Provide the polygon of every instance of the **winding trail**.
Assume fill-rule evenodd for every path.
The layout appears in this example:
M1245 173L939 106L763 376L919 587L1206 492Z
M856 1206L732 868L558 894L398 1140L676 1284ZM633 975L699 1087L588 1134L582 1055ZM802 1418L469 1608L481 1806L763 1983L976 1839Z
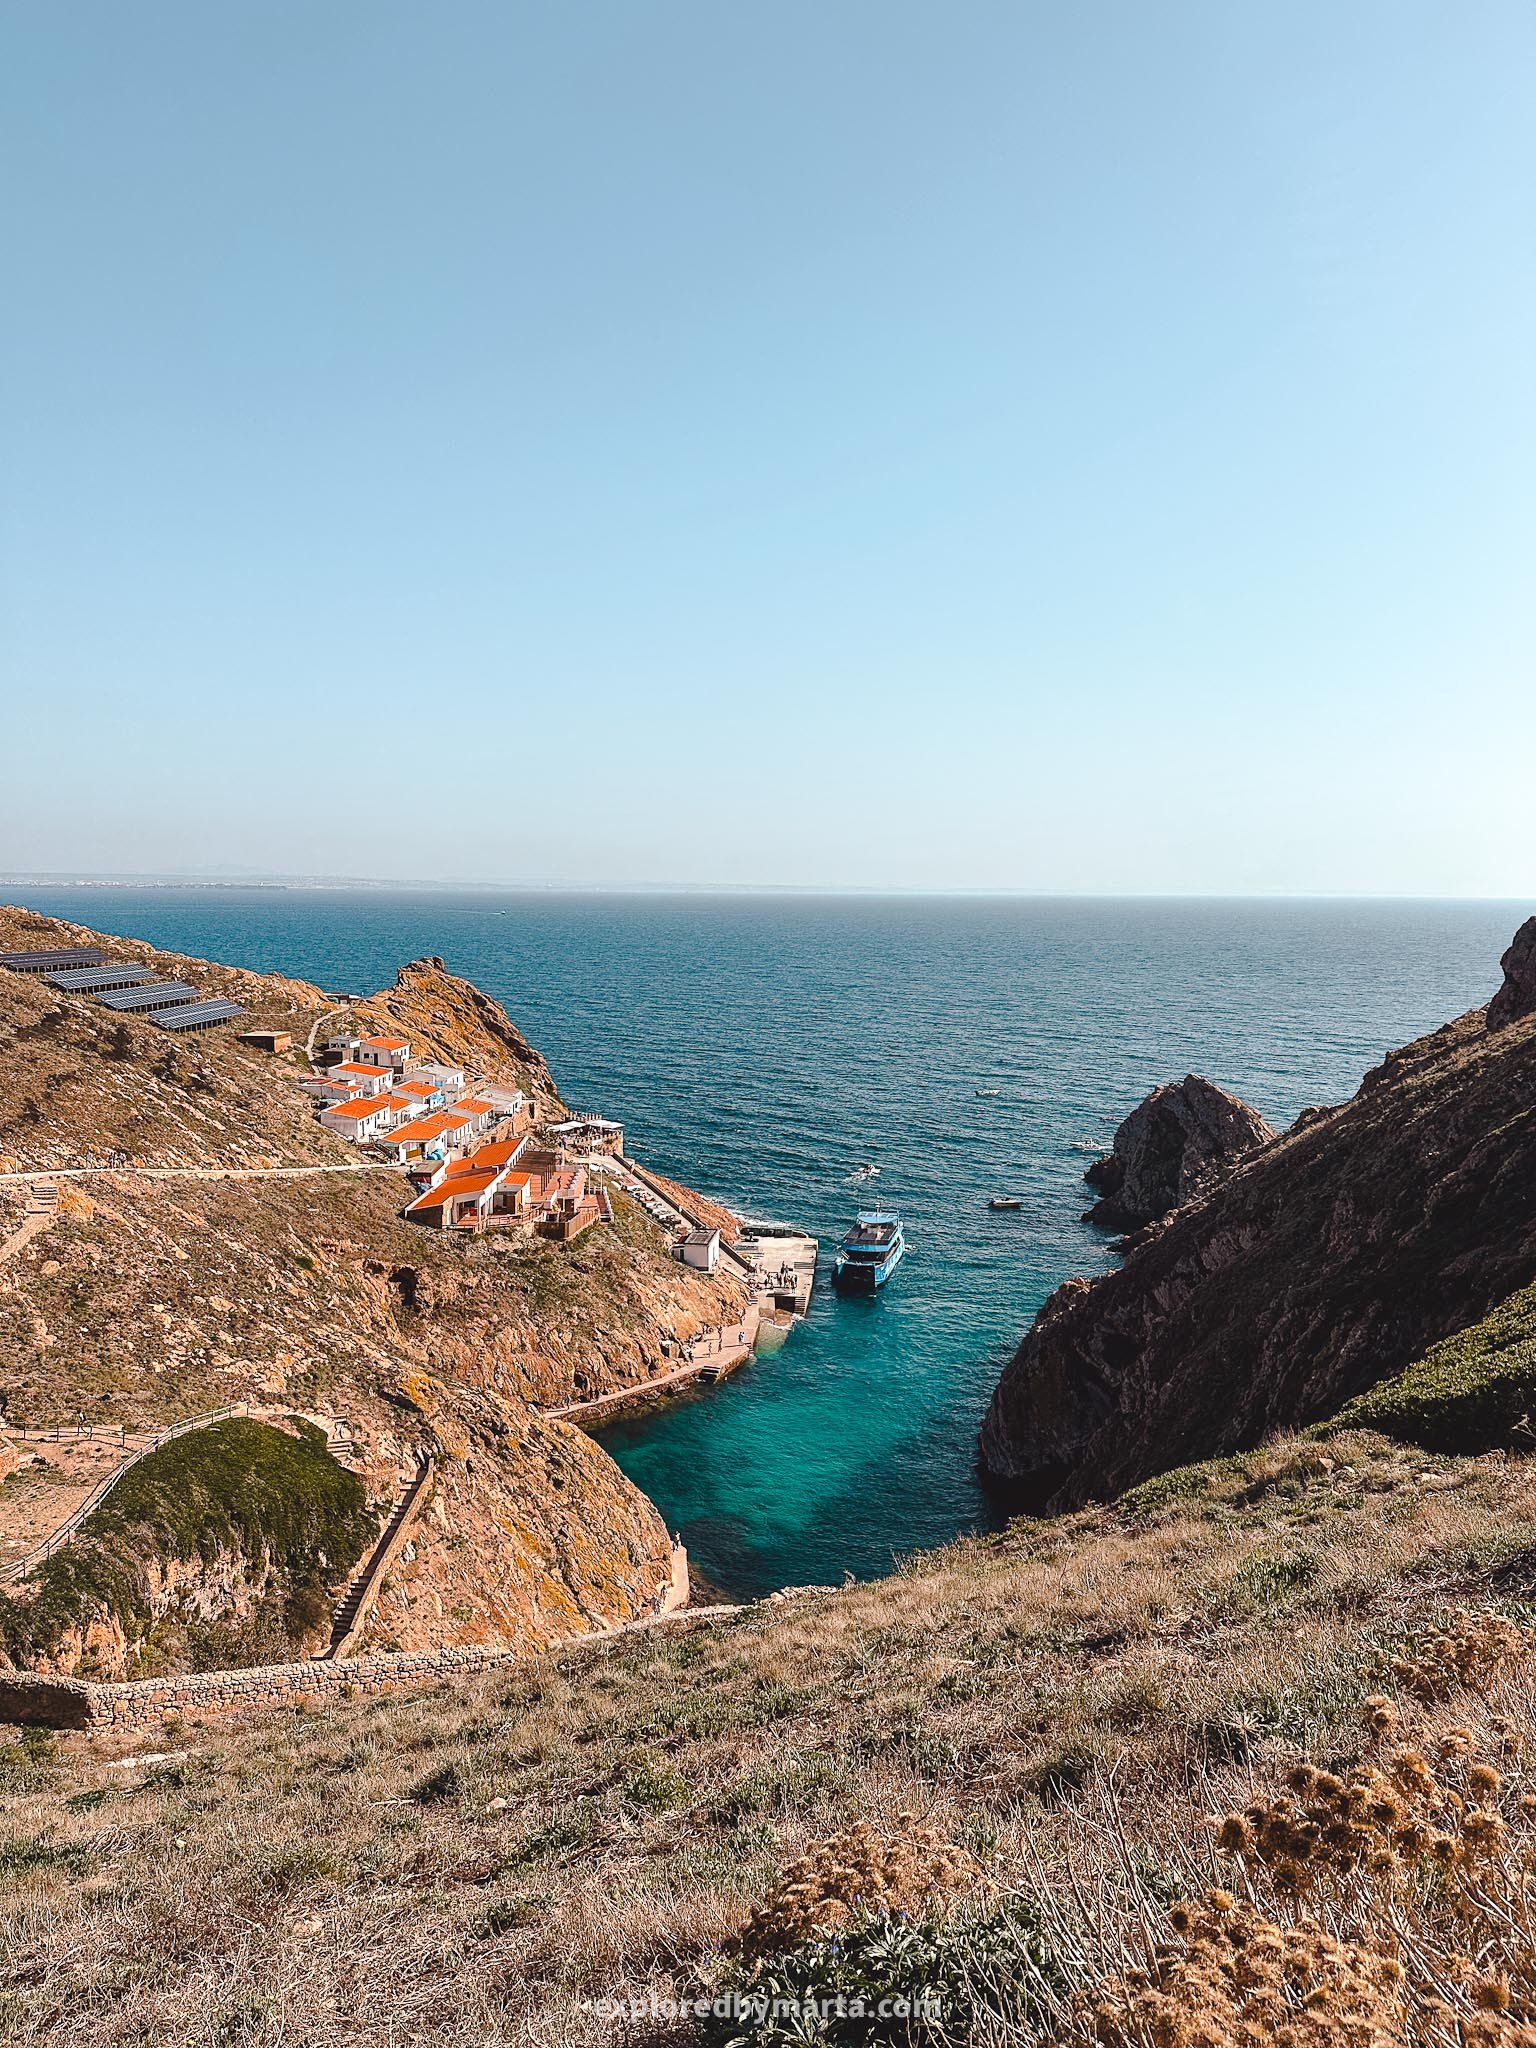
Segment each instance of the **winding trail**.
M299 1177L331 1173L400 1172L394 1162L369 1160L258 1167L149 1167L129 1165L95 1165L10 1171L0 1174L0 1182L23 1183L71 1178L136 1176L141 1178L224 1179Z
M315 1053L315 1040L322 1025L330 1019L344 1015L351 1006L347 1005L325 1010L318 1014L311 1026L306 1043L306 1058L313 1064Z

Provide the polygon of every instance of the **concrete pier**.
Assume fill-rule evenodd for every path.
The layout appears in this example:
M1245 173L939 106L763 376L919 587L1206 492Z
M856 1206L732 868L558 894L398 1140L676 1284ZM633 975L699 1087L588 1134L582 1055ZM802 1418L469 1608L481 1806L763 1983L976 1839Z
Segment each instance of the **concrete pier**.
M754 1268L759 1300L763 1307L793 1317L805 1314L812 1296L820 1244L813 1236L766 1224L747 1225L735 1248Z

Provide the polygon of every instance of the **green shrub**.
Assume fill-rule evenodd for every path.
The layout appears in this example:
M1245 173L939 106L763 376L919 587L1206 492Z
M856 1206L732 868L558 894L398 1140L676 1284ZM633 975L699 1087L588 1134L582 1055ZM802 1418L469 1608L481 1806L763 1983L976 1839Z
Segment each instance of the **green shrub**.
M911 2048L956 2043L998 2031L1002 2022L1024 2020L1035 2005L1039 1981L1057 1985L1061 1979L1031 1913L1018 1911L979 1918L941 1917L915 1920L873 1914L788 1952L729 1969L710 1997L712 2010L697 2022L702 2048Z
M328 1454L321 1432L311 1427L297 1435L255 1420L235 1417L171 1440L130 1469L74 1536L31 1575L32 1597L0 1596L0 1642L15 1661L26 1664L53 1649L65 1633L103 1611L119 1620L130 1637L153 1626L151 1567L234 1556L270 1583L268 1600L230 1643L217 1625L189 1624L179 1631L180 1663L258 1661L317 1619L316 1594L322 1582L344 1577L377 1533L362 1483Z
M1481 1321L1434 1346L1400 1375L1351 1401L1323 1430L1368 1429L1440 1454L1473 1455L1498 1448L1529 1449L1536 1445L1536 1284L1515 1293Z

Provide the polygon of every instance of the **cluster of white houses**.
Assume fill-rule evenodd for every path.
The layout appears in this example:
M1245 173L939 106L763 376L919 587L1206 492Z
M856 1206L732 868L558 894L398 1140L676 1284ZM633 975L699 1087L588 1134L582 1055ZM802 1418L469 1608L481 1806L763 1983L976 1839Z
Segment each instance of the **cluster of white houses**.
M318 1120L341 1137L391 1153L416 1190L404 1214L413 1221L444 1229L478 1230L528 1223L550 1236L566 1240L613 1214L606 1189L588 1186L586 1156L622 1153L623 1127L604 1119L586 1116L554 1126L546 1133L555 1150L533 1147L534 1104L525 1093L472 1079L463 1068L430 1061L413 1061L409 1041L393 1036L344 1036L330 1039L315 1073L302 1084L316 1101Z

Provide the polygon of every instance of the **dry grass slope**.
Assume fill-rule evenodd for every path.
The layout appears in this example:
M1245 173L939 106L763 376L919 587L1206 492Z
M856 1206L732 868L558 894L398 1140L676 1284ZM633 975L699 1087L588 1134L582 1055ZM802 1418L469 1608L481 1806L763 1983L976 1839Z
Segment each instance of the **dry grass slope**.
M1127 1503L956 1545L881 1583L752 1607L725 1624L697 1624L553 1656L455 1693L362 1704L336 1719L300 1712L164 1732L164 1761L126 1764L103 1737L20 1743L8 1753L0 1867L7 1940L1 2031L26 2042L134 2043L583 2042L613 2037L590 2001L713 1987L741 1966L730 1947L797 1855L862 1823L878 1843L923 1838L984 1871L1023 1930L1026 1897L1069 1989L1045 1975L993 2031L1003 2041L1226 2042L1285 2039L1231 2014L1189 2032L1190 1986L1221 1967L1234 1930L1319 1922L1293 1963L1335 2002L1378 1994L1371 1872L1333 1868L1295 1896L1266 1858L1224 1854L1204 1820L1274 1803L1295 1767L1392 1773L1394 1751L1418 1745L1440 1786L1465 1801L1456 1832L1491 1795L1473 1765L1499 1770L1498 1805L1516 1867L1525 1852L1530 1659L1448 1666L1443 1680L1417 1674L1452 1609L1520 1608L1536 1579L1536 1467L1497 1455L1456 1462L1358 1433L1326 1444L1294 1440L1179 1476ZM1473 1976L1450 1976L1448 1920L1426 1893L1434 1981L1460 2017L1450 2031L1390 2014L1355 2036L1319 2031L1318 2007L1294 2041L1473 2042L1478 1985L1498 1981L1517 1935L1484 1933ZM1385 1698L1399 1725L1363 1721L1365 1696Z

